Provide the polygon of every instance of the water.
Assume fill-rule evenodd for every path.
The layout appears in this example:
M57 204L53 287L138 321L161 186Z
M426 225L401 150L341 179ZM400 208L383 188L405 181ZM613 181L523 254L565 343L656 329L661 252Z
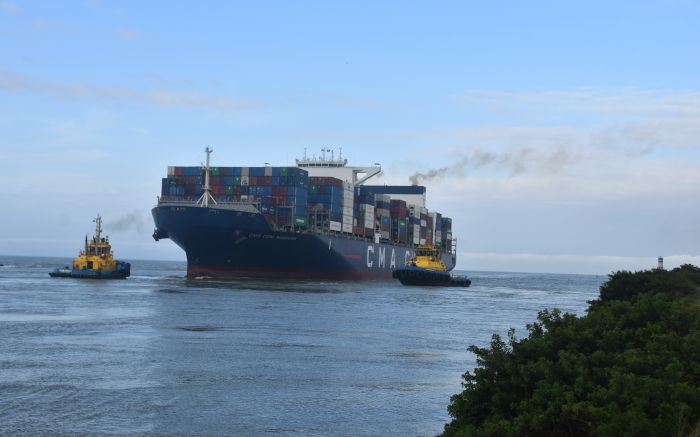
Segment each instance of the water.
M27 435L55 434L242 435L339 436L390 435L433 436L450 420L446 410L451 395L460 392L461 373L474 367L474 356L467 352L468 345L487 345L493 332L503 334L512 326L524 337L526 324L534 321L539 310L555 307L581 315L605 278L601 276L468 272L474 283L469 289L405 287L397 283L218 281L186 281L184 262L132 261L132 277L122 281L94 281L48 278L47 271L70 260L0 256L0 324L0 434Z

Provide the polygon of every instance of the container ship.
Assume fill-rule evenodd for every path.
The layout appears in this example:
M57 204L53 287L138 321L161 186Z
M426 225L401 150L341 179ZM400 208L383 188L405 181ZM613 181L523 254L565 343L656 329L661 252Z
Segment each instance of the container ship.
M333 150L323 148L320 156L297 158L295 167L210 167L211 148L206 147L206 164L199 166L169 166L156 205L152 210L155 226L153 237L156 241L167 237L184 250L187 260L187 277L192 278L204 277L225 278L269 278L351 280L391 280L393 270L411 259L419 245L434 245L448 270L452 270L456 262L456 242L452 237L452 220L426 208L426 188L418 185L401 186L371 185L365 183L381 172L381 166L349 167L341 149L337 160Z

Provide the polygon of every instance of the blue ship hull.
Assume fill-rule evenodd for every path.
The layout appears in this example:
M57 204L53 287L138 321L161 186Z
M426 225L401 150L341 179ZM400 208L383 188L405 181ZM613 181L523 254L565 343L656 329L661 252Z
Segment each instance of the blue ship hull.
M274 230L269 226L261 214L215 207L201 207L193 205L175 205L161 204L153 209L152 213L156 227L154 239L169 238L185 251L187 259L187 276L191 278L200 277L235 278L249 277L256 278L330 279L362 280L366 279L389 280L394 269L403 265L414 255L414 246L395 243L376 243L366 238L336 233L304 231L297 232ZM442 257L448 269L452 269L456 261L454 254L444 252Z
M465 276L454 276L450 273L445 271L432 270L411 265L405 265L393 271L392 277L397 279L404 285L435 286L451 286L470 287L471 281Z
M57 268L50 272L49 271L49 276L54 277L65 277L83 279L124 279L130 276L130 263L127 263L119 261L115 270L102 270Z

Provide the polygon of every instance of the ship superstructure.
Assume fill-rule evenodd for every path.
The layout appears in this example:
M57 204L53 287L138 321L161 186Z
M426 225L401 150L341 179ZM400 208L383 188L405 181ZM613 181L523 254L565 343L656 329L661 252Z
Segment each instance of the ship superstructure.
M392 269L404 264L412 257L418 244L434 244L448 269L452 269L456 261L456 246L451 234L451 220L436 213L430 213L425 206L425 186L405 186L367 185L368 180L381 172L381 166L351 167L341 155L336 159L332 150L324 148L320 157L302 157L291 167L211 167L209 157L212 151L208 146L206 165L194 167L169 167L167 177L162 180L161 196L152 212L156 226L154 239L169 238L185 251L188 263L188 276L309 278L354 279L390 279Z

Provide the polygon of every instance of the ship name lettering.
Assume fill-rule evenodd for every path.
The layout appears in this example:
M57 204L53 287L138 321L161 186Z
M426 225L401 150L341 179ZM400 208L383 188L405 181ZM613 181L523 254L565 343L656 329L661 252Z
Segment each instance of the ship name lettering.
M390 268L392 269L396 268L396 256L395 251L392 247L391 259Z
M379 248L378 267L380 268L384 268L386 267L385 256L385 248L380 246Z
M374 246L369 245L367 248L367 258L366 256L367 263L367 267L369 268L373 267L373 260L370 259L370 251L373 255L374 253Z
M405 264L409 264L408 263L411 257L410 252L411 251L405 251L404 262Z

